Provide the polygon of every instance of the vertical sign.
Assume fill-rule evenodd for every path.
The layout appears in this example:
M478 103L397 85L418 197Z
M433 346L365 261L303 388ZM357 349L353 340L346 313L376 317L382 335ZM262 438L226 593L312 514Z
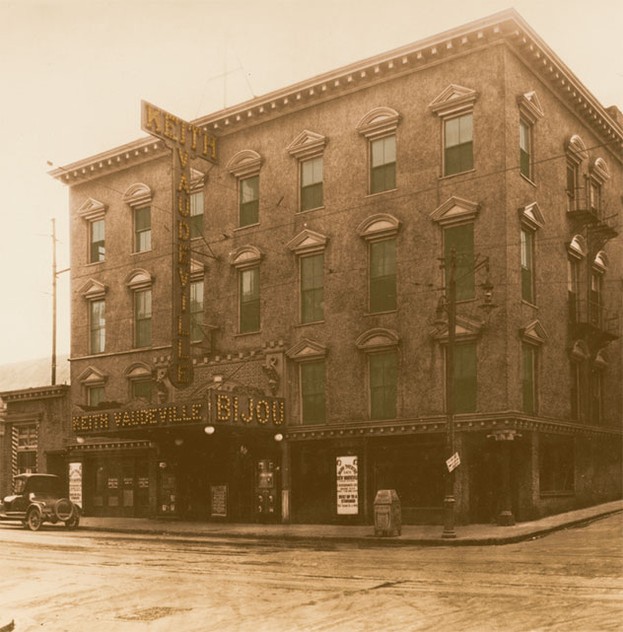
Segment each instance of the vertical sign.
M337 473L337 515L354 515L358 514L358 460L356 456L343 456L336 459Z
M161 139L172 152L172 237L173 241L172 282L172 358L169 379L176 388L185 388L193 382L193 371L190 336L190 160L200 158L216 164L217 160L217 150L216 137L202 129L142 100L141 105L141 126L143 130Z
M82 462L70 462L68 475L69 483L69 500L83 509L82 488Z

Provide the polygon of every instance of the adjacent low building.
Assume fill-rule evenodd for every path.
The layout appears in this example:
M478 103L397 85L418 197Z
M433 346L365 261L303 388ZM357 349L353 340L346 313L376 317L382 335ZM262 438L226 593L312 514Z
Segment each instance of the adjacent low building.
M367 523L373 520L373 500L378 489L397 490L405 523L441 522L444 499L453 491L458 521L512 523L621 496L622 391L620 310L622 294L621 242L622 140L621 115L616 107L606 109L515 11L506 11L189 122L143 103L145 137L51 172L69 188L72 254L71 439L67 461L81 476L85 511L93 515L166 515L215 520ZM447 480L450 456L454 478Z

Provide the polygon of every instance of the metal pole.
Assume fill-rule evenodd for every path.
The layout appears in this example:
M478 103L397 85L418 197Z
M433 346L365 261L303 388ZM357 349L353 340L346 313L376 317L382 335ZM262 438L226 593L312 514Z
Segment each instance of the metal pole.
M51 221L52 223L52 346L51 369L51 385L56 385L56 375L57 351L56 347L57 343L57 274L56 251L56 233L55 220L53 217Z
M446 352L446 412L447 416L446 431L447 457L451 457L455 453L454 438L454 365L455 338L456 320L456 252L452 249L449 262L446 268L447 274L447 303L448 325L448 342ZM441 538L456 538L454 525L455 521L455 477L454 470L446 472L446 486L444 502L444 527Z

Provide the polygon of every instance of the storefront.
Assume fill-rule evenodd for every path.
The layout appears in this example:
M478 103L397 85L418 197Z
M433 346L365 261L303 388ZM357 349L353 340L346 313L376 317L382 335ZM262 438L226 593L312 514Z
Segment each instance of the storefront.
M104 410L71 418L76 441L69 449L69 469L75 471L74 492L81 497L86 515L139 517L156 515L187 519L260 522L281 520L281 430L286 420L284 399L215 392L208 398L197 401L141 408Z

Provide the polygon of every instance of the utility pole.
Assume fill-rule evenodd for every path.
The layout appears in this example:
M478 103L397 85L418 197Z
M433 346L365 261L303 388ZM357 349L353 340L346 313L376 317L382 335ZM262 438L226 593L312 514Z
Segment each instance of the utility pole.
M456 325L456 252L452 248L449 264L446 268L447 278L447 290L446 307L448 318L448 342L446 352L446 438L447 458L451 458L455 453L454 426L454 360ZM446 479L446 486L444 502L444 527L441 538L455 538L455 477L454 468L448 468Z
M52 346L51 369L51 384L53 387L56 383L57 343L57 273L56 250L56 227L55 220L53 217L51 221L52 223Z

